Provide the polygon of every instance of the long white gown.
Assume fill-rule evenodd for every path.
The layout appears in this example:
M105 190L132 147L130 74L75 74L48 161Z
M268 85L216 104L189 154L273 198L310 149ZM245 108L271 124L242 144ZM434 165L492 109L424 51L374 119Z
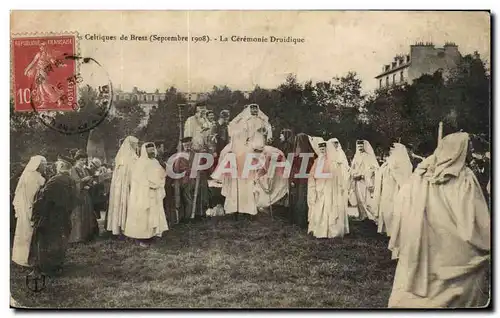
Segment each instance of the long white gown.
M29 162L25 168L19 180L17 185L13 202L15 212L15 216L17 220L13 245L12 256L12 261L22 266L29 266L29 256L33 230L31 223L31 219L34 200L36 193L45 184L45 179L37 170L41 163L47 160L41 156L35 156L30 158Z
M377 222L376 210L373 192L374 191L369 189L374 186L375 174L379 166L372 147L368 141L363 140L364 148L364 152L356 151L356 153L351 164L351 177L352 175L351 188L349 198L351 205L356 206L359 214L359 219L363 220L367 218L376 222ZM354 176L362 176L362 180L355 180Z
M467 133L454 133L444 137L433 155L424 160L416 169L410 180L401 190L397 198L396 205L401 207L400 212L395 214L389 248L393 253L393 257L398 260L392 291L389 301L389 307L410 308L460 308L484 306L489 295L487 287L482 284L484 276L487 271L491 245L490 228L490 213L479 183L471 170L465 166L469 138Z
M390 155L387 160L376 173L375 182L375 188L374 195L375 207L378 212L378 233L385 233L389 236L391 236L391 227L395 208L401 208L394 206L395 198L399 192L400 188L407 182L412 172L412 165L406 147L399 143L395 143Z
M261 149L263 154L268 160L272 153L278 154L281 152L274 147L266 146L266 135L268 140L272 129L267 121L267 116L259 110L258 115L256 116L251 115L249 105L245 109L232 120L228 127L228 131L232 141L222 150L218 167L212 177L223 182L221 193L225 198L224 210L226 214L236 213L236 212L254 215L258 214L258 209L270 206L287 194L288 185L284 178L277 177L270 179L262 178L256 170L250 170L247 176L242 176L245 164L246 156L254 152L254 149ZM234 156L235 160L231 164L236 165L237 176L233 178L226 174L217 174L218 170L229 163L228 156Z
M342 237L349 232L349 228L347 210L347 179L345 169L341 163L340 153L335 150L331 142L327 143L326 154L321 154L318 149L318 144L323 140L318 137L310 137L311 144L318 155L313 165L308 181L307 201L309 210L308 215L309 226L307 231L317 238L327 238ZM318 169L319 164L321 172L330 173L332 177L326 178L317 176Z
M132 147L131 142L138 142L137 138L129 135L123 142L115 158L115 167L113 172L111 184L108 210L107 215L107 230L112 232L113 235L119 235L125 227L125 220L126 222L130 193L132 170L136 162L138 157L134 148Z
M147 143L141 147L141 155L134 168L132 175L132 181L129 202L129 206L124 233L125 236L137 239L148 239L156 236L161 237L163 232L169 229L164 210L163 201L166 194L165 189L165 184L166 172L157 160L148 158L146 149Z

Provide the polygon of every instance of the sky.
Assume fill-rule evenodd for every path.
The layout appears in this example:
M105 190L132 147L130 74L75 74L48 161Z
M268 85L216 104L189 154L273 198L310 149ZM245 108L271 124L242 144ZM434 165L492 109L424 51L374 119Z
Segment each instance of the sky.
M350 71L356 72L362 81L363 91L368 92L378 87L374 77L379 74L384 64L389 64L397 54L409 54L410 45L418 41L433 42L438 48L448 41L456 42L462 55L478 51L484 59L490 61L490 17L487 12L377 11L33 11L18 11L11 14L11 33L76 31L82 38L79 42L80 55L95 58L109 72L113 86L129 92L134 86L147 91L164 90L171 86L186 92L209 92L214 85L219 86L226 85L232 89L251 90L257 85L266 88L273 88L284 82L287 74L294 73L300 82L329 80L335 76L341 76ZM121 34L128 35L149 36L155 34L165 36L209 36L212 40L208 43L180 42L119 41ZM305 43L242 43L213 41L221 36L229 38L233 36L267 37L271 36L303 38ZM116 41L85 40L85 34L117 37Z

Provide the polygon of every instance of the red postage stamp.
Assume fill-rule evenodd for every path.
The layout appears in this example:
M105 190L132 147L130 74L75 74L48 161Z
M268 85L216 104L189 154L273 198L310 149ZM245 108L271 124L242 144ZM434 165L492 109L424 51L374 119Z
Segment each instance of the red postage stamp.
M74 105L77 101L77 87L72 79L76 73L76 61L70 58L75 55L76 47L76 34L33 36L27 37L21 36L17 37L13 36L11 40L12 78L12 85L16 111L29 111L33 110L42 111L59 111L72 110Z

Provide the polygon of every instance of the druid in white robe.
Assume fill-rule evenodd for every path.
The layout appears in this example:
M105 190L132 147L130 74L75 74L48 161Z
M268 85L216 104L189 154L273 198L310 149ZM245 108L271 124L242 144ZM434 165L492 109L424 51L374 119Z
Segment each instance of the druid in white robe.
M146 149L148 147L155 146L151 143L144 143L141 148L141 152L140 157L137 161L132 172L132 179L129 203L129 208L125 224L124 235L136 239L148 239L156 236L161 237L163 232L168 230L168 226L164 209L163 200L166 194L165 189L166 171L154 157L150 158Z
M398 260L392 291L389 301L389 307L410 308L459 308L484 306L489 296L488 288L483 283L484 276L487 271L491 243L490 232L490 212L479 183L472 171L465 165L468 150L469 134L460 132L448 135L442 139L434 154L427 158L418 166L407 184L403 186L396 200L396 206L400 207L401 213L395 214L389 248Z
M378 162L375 156L373 149L368 141L363 140L363 151L360 151L359 146L356 150L356 153L351 164L351 179L349 201L352 206L356 206L358 210L360 220L369 219L377 222L376 210L374 208L374 199L373 195L374 189L375 173L379 166Z
M378 233L386 233L388 237L392 235L390 233L394 210L401 208L394 206L395 197L399 192L400 188L406 183L411 175L413 168L406 148L403 144L395 143L394 144L390 151L390 154L385 163L377 171L375 179L375 206L378 210Z
M231 121L228 126L228 133L233 143L233 152L237 149L236 147L241 146L248 147L252 149L260 149L268 142L272 139L272 128L269 122L268 116L262 112L257 104L251 104L246 106L244 110ZM262 140L259 134L263 134L266 138L263 140L265 144L262 144ZM252 115L252 108L256 110L255 115Z
M15 192L13 203L15 211L15 216L17 220L12 253L12 260L16 263L22 266L29 266L29 256L33 230L31 223L31 219L34 200L36 194L45 183L45 179L39 171L39 167L47 162L43 156L33 156L30 159L19 179Z
M115 164L110 189L109 203L106 222L108 231L112 231L113 235L119 235L125 227L125 223L127 216L130 193L132 170L138 158L136 151L139 141L136 137L128 136L123 142L115 158Z
M317 238L327 238L342 237L349 232L346 195L347 191L347 184L344 169L338 162L342 160L334 147L332 142L326 143L320 137L310 137L310 142L318 156L313 165L309 176L308 183L307 201L309 210L308 217L308 232ZM326 144L323 151L319 147L320 142ZM321 173L329 174L328 177L319 174Z
M271 131L270 125L267 121L267 116L259 110L257 105L253 104L248 106L229 123L228 130L230 138L230 143L221 151L221 155L218 166L212 177L223 181L221 193L225 198L224 209L227 215L235 212L255 215L259 212L256 197L258 192L257 183L259 177L256 170L250 170L247 176L243 176L243 172L247 155L257 150L262 152L266 149L271 152L265 145ZM230 164L235 164L236 177L228 174L219 174L218 171L223 166L227 166ZM235 162L231 163L226 158L227 154L235 157ZM251 115L251 109L257 107L257 115ZM266 197L266 202L269 195L269 189L266 189ZM264 184L269 184L269 179ZM261 195L261 199L265 198Z

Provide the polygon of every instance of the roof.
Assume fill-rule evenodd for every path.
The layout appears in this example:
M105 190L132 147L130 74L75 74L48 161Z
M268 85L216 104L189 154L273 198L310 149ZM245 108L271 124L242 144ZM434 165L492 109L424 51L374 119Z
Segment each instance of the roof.
M406 68L410 66L411 65L411 61L407 63L406 63L395 68L389 69L389 70L384 72L380 74L375 77L377 79L393 73Z

